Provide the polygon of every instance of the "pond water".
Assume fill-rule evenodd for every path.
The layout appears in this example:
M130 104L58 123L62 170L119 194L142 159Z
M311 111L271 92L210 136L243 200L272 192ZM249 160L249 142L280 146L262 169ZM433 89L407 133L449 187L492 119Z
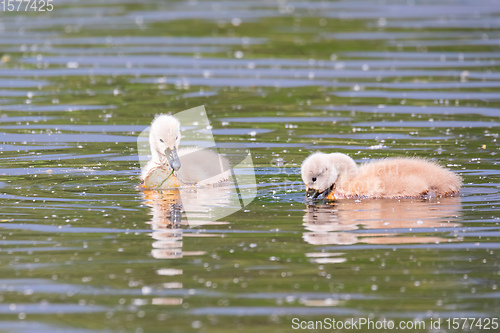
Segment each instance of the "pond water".
M377 320L423 320L428 326L411 332L430 332L430 320L465 317L498 318L500 273L500 172L498 135L500 124L500 5L496 0L426 1L225 1L180 1L164 2L131 0L97 1L57 0L53 12L0 13L0 331L11 332L287 332L292 330L292 319L308 320L366 318ZM196 219L189 221L172 211L176 193L158 194L138 190L140 165L137 155L137 137L151 122L155 114L180 111L201 105L206 107L216 141L243 144L251 150L256 177L257 197L243 209L216 222L210 218L214 194L208 194ZM313 151L349 153L357 162L399 155L430 158L462 175L465 183L460 197L432 200L347 200L308 207L304 202L305 188L300 178L300 163ZM442 325L441 331L457 332Z

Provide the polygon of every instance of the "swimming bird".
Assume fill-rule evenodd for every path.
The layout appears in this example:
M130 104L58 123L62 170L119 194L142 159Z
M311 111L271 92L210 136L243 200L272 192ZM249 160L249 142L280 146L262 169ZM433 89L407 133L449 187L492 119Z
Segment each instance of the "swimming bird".
M180 140L181 140L180 122L174 116L161 114L155 117L151 125L149 137L149 141L152 158L143 169L141 173L141 187L160 189L199 185L214 185L225 181L229 179L231 175L230 166L226 158L209 150L196 147L192 147L179 149Z
M452 196L459 192L462 182L461 177L449 170L433 162L420 158L408 158L402 157L382 159L357 166L354 160L345 154L339 153L326 154L320 152L310 155L303 163L301 169L301 176L307 187L307 199L326 199L330 200L346 198L413 198L429 196Z

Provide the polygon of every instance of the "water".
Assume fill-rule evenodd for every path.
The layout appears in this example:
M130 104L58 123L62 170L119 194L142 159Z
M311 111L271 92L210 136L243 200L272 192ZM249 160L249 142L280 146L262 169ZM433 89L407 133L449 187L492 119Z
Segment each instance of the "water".
M57 1L51 13L2 13L0 17L0 194L0 332L91 332L290 331L294 316L303 320L364 318L425 321L429 325L431 318L498 317L500 231L498 137L500 122L499 66L500 6L493 0L389 2L355 1L265 2L256 0L232 2L198 1L165 2L122 0L118 1ZM205 104L218 142L243 143L252 150L259 196L242 210L219 221L211 221L209 209L224 203L220 194L206 193L193 221L179 215L176 192L159 193L138 191L137 137L157 113L179 111ZM460 197L434 200L384 200L340 201L330 205L306 206L299 172L302 159L318 149L348 153L358 162L390 156L418 156L432 159L464 176L464 186ZM174 220L180 223L176 228L167 223ZM413 332L430 332L428 327Z

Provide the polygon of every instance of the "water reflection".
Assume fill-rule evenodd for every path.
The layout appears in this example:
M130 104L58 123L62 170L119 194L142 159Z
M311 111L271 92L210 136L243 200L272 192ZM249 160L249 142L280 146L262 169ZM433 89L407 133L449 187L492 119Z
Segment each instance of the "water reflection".
M379 244L424 243L435 243L455 241L458 239L433 236L420 236L415 233L432 233L443 232L444 228L457 227L461 225L458 221L461 215L461 206L460 197L453 198L442 198L437 201L419 200L366 200L358 201L348 200L336 202L332 204L316 205L307 207L303 218L303 224L306 230L303 235L304 240L313 245L350 245L358 243ZM324 257L333 256L333 254L317 253L319 254L309 253L308 257ZM336 262L341 262L340 258L334 258Z
M204 255L207 251L183 251L183 237L219 237L219 235L201 232L197 234L188 228L195 226L215 224L224 224L228 223L211 221L211 211L231 206L231 186L182 188L163 190L152 190L146 189L142 192L144 201L150 208L151 220L147 223L151 225L152 231L151 235L153 239L151 254L155 259L180 259L186 256L197 256ZM169 281L162 284L163 289L183 289L183 282L169 280L177 278L182 279L183 270L174 268L170 265L157 270L158 275L167 277ZM159 297L152 299L152 305L170 305L174 306L183 304L183 298L175 297ZM183 216L183 212L189 215L189 220Z
M232 189L229 185L220 187L197 187L162 190L143 190L143 196L144 202L150 207L152 216L151 220L147 223L151 225L152 230L153 246L151 253L154 258L161 259L172 259L181 258L184 256L205 254L205 251L182 251L183 237L217 237L217 235L201 233L194 233L188 228L204 225L209 225L226 224L226 222L216 222L211 219L217 210L224 209L230 207L232 202ZM183 217L183 212L189 215L189 220ZM186 235L184 231L189 231Z

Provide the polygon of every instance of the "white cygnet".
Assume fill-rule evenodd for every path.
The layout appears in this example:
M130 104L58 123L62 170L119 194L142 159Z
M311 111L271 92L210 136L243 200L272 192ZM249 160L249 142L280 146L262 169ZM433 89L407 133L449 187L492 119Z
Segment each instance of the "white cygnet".
M141 187L159 189L198 185L214 185L225 181L229 179L231 175L230 165L226 158L218 154L208 150L199 148L187 148L179 149L181 137L180 122L174 116L168 115L157 115L151 125L149 139L152 158L143 169L141 173Z

